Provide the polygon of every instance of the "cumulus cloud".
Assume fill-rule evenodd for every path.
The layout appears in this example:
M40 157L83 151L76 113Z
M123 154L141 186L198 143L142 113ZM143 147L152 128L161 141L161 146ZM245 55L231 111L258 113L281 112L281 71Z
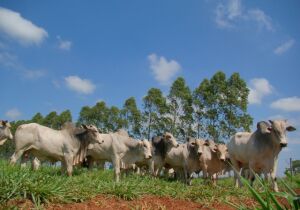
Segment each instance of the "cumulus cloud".
M295 41L294 39L291 39L287 41L282 44L275 49L274 52L276 55L280 55L286 52L294 45Z
M67 76L69 77L65 77L65 79L66 85L69 89L81 94L92 94L94 91L96 87L92 82L86 79L81 79L80 77L76 76Z
M180 65L177 61L173 60L168 61L164 56L158 57L156 54L152 54L148 56L148 59L150 63L150 68L152 71L156 80L161 84L163 85L167 85L169 84L171 79L181 70L181 66Z
M300 111L300 97L295 96L293 97L283 98L278 100L271 103L271 108L278 109L283 111L292 112L296 112Z
M57 36L58 42L59 42L58 44L58 48L62 50L68 51L70 50L72 46L72 42L68 40L64 40L59 36Z
M261 102L263 98L264 97L271 94L273 89L273 88L267 79L263 78L255 78L251 80L250 83L249 87L250 91L249 95L248 100L250 104L261 104Z
M15 108L8 110L5 114L5 116L12 120L15 120L19 118L22 114L17 108Z
M41 43L48 35L48 34L45 29L42 28L35 25L30 21L22 17L21 14L11 10L1 7L0 8L0 32L2 32L8 36L9 37L15 40L24 45L35 44L37 45Z
M266 30L273 31L274 29L272 24L272 20L269 16L265 14L265 12L260 9L244 9L241 3L241 0L228 0L226 4L220 3L217 6L215 10L215 22L219 28L231 28L235 27L238 23L245 23L249 21L253 21L253 22L257 23L260 28L265 28Z

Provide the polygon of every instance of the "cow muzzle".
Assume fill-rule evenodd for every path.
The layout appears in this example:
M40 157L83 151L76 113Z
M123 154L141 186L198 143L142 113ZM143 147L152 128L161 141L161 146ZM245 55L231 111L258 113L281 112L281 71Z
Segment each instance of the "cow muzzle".
M282 148L287 147L287 143L280 143L280 147Z
M199 152L197 153L199 157L200 156L202 155L202 152Z
M152 155L149 155L144 158L146 159L151 159L152 157Z

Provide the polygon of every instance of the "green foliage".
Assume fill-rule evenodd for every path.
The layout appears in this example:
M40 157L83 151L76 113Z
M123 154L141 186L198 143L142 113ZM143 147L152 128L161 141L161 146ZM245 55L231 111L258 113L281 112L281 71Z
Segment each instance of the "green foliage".
M249 91L244 80L240 78L238 73L233 74L227 79L225 74L219 70L210 80L204 79L197 88L193 92L194 117L197 124L197 130L198 136L214 139L216 141L222 141L227 140L236 132L240 130L249 130L253 120L247 112L248 97Z
M189 88L186 84L184 78L180 77L175 80L170 89L170 91L168 97L168 105L169 115L171 119L172 124L171 122L170 132L174 134L173 135L178 137L180 139L185 139L185 137L189 136L193 136L193 127L192 129L193 121L193 113L192 100L192 96L191 92Z
M255 175L257 181L258 179L259 186L257 187L262 189L263 190L259 190L250 185L249 181L242 177L240 177L242 181L242 182L248 189L251 193L254 199L257 201L261 208L256 207L255 209L272 210L282 210L287 209L298 210L300 207L300 199L299 197L289 185L287 182L280 178L280 182L283 186L283 190L285 187L285 191L279 192L275 192L271 191L270 187L262 180L262 178L257 175ZM230 202L226 202L231 205L237 209L247 209L246 207L242 205L242 206L237 205ZM294 185L295 183L298 189L300 186L300 178L298 177L292 177L296 180L294 180ZM284 198L287 202L288 206L284 206L279 200L279 198ZM288 179L289 179L293 178L288 174L287 175Z
M168 123L168 119L164 117L164 114L166 114L168 110L166 99L163 95L160 89L155 88L151 88L143 99L143 108L144 106L143 120L145 125L144 128L144 136L146 136L149 140L152 135L157 135L163 133L166 129L166 127Z
M131 200L144 195L149 195L165 196L180 199L185 199L198 202L209 206L211 202L221 202L229 199L233 196L238 196L242 201L249 196L249 193L239 189L235 190L230 179L219 180L218 186L209 185L201 179L197 179L193 180L192 186L188 186L179 181L171 181L167 179L159 179L148 176L140 176L132 174L123 177L121 183L114 183L113 171L109 170L99 170L87 171L86 169L76 168L72 177L68 177L60 174L60 168L46 166L42 166L40 170L36 171L32 171L28 168L21 169L19 166L9 166L6 161L0 160L0 195L0 209L8 200L13 199L26 198L32 200L37 205L41 205L48 202L80 202L91 198L99 194L105 194L115 196L127 200Z
M137 107L136 102L134 97L130 97L124 102L122 113L124 121L124 126L128 131L129 135L137 137L140 137L141 135L142 123L142 115L140 111Z

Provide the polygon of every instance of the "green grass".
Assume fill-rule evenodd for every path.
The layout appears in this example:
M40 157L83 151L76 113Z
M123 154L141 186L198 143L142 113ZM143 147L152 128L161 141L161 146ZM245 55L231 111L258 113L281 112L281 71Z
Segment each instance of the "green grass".
M10 166L5 160L0 160L0 205L5 205L8 200L24 198L32 200L37 207L44 203L53 202L81 202L91 198L99 194L104 194L118 197L127 200L132 200L144 195L168 196L173 198L184 199L202 203L208 205L212 202L223 202L234 197L238 198L241 202L245 199L249 199L251 195L249 191L245 188L237 189L234 188L232 178L219 180L217 187L205 182L201 179L194 179L191 186L187 186L181 182L164 179L159 179L148 176L139 176L133 174L122 178L120 183L114 182L113 171L109 170L94 170L90 171L80 168L75 169L73 177L68 177L60 174L60 168L56 168L43 166L37 171L33 171L29 168L20 169L20 166Z

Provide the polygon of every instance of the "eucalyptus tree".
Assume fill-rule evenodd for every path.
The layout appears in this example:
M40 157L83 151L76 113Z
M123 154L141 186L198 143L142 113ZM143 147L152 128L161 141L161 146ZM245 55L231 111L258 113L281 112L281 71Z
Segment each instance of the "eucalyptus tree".
M61 129L64 124L64 123L68 122L72 122L72 115L70 111L71 110L66 110L62 112L57 118L57 124L59 129Z
M168 119L164 117L168 110L166 102L166 98L163 95L160 89L155 88L151 88L143 99L143 105L144 109L143 116L144 125L144 129L143 133L146 138L150 139L151 135L155 135L160 134L164 131L168 122Z
M124 120L123 125L128 131L129 135L137 137L139 137L141 136L142 124L142 115L140 111L137 107L135 98L133 97L129 97L125 102L123 106L122 113Z
M38 124L42 124L44 119L41 113L39 112L37 113L32 117L31 122L38 123Z
M59 128L58 120L58 116L56 111L54 111L50 112L48 115L47 114L43 120L43 123L42 124L50 128L57 129Z
M226 75L220 71L215 73L210 80L206 79L203 80L193 93L195 112L194 116L198 125L198 136L202 133L204 137L213 139L216 141L227 141L237 130L249 130L249 128L252 123L252 118L247 112L248 97L249 91L247 88L246 83L237 73L232 74L230 78L226 79Z
M173 83L170 89L169 96L168 94L167 101L169 109L169 116L171 119L171 125L170 130L173 134L175 136L179 138L179 139L183 139L187 136L192 136L193 134L193 128L192 130L193 122L193 115L192 98L192 94L183 77L178 77Z

